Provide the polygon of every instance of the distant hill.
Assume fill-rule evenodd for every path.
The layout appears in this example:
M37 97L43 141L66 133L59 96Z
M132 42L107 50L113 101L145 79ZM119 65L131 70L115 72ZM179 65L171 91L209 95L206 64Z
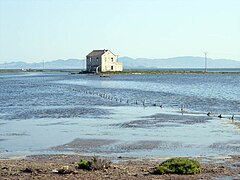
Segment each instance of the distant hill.
M44 62L44 68L47 69L83 69L83 66L85 69L85 60L77 59L70 59L64 60L60 59L58 60L48 61ZM10 69L43 69L43 62L35 63L28 63L20 61L16 61L18 62L4 63L6 64L0 64L0 69L5 69L3 68Z
M119 61L123 62L125 70L126 69L143 69L141 68L147 69L170 68L204 68L205 64L205 59L202 57L182 56L184 57L178 57L163 59L157 59L139 58L135 59L128 57L121 57L120 56ZM240 68L240 61L231 60L225 59L210 59L210 57L207 61L207 67L210 68Z
M182 56L184 57L178 57L163 59L157 59L139 58L135 59L128 57L120 57L118 61L123 62L124 68L125 69L148 69L171 68L204 68L204 58L202 57ZM44 64L44 68L47 69L85 69L86 63L85 64L85 59L69 59L65 60L59 59L60 60L46 61ZM7 63L3 64L0 64L0 69L42 69L43 67L43 62L35 63L26 63L22 61L18 61L16 62ZM211 59L209 58L207 62L208 62L208 68L240 68L240 61L231 60L227 59Z

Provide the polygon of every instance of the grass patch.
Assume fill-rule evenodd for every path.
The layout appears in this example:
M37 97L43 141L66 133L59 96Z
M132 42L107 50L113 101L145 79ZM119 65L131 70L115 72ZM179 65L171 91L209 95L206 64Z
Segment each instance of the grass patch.
M163 162L154 170L154 174L179 174L184 175L197 174L201 172L200 162L186 158L173 158L168 160L167 160Z
M78 164L78 169L89 170L91 170L91 162L86 160L80 160L80 162Z

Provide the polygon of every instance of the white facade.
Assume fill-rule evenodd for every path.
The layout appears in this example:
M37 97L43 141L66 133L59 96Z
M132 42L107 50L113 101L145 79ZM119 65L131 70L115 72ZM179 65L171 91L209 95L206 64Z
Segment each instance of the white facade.
M104 72L117 71L121 71L123 70L123 66L121 62L117 62L117 56L113 54L110 50L94 50L86 56L86 67L88 72Z

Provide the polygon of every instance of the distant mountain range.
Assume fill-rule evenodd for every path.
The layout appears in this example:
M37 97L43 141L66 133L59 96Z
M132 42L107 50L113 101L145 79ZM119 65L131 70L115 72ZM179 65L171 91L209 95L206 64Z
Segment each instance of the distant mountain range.
M132 68L132 67L136 69L148 69L169 68L204 68L205 66L205 59L202 57L182 56L183 57L178 57L163 59L155 59L139 58L135 59L127 57L123 57L119 58L119 61L123 62L125 68ZM225 59L209 59L211 58L207 59L207 67L210 68L240 68L240 61Z
M85 68L85 60L75 59L69 59L65 60L59 59L60 60L55 60L42 62L36 63L28 63L21 61L12 62L3 64L0 64L0 69L44 69L42 68L47 69L83 69L84 66Z
M121 57L120 56L119 61L124 63L123 64L125 69L149 69L172 68L204 68L204 63L205 61L203 57L182 56L184 57L178 57L163 59L157 59L139 58L135 59L128 57ZM10 63L0 64L0 69L44 69L42 68L49 69L84 69L85 67L85 60L83 59L71 59L63 60L59 59L59 60L48 61L43 63L44 62L34 63L28 63L21 61L12 62ZM210 68L240 68L240 61L233 60L227 59L210 59L210 57L207 61L207 67Z

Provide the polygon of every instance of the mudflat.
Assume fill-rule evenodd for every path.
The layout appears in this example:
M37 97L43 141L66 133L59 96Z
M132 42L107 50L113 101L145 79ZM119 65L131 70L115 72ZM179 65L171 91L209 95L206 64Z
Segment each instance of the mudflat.
M240 77L236 74L126 74L112 75L108 78L104 78L94 75L81 75L62 73L50 73L0 73L0 107L0 160L0 179L240 179L240 153L239 129L240 115L240 109L239 105L240 99ZM162 162L171 157L188 157L198 160L201 164L203 170L200 174L188 176L174 175L153 175L153 170ZM86 171L78 169L78 162L82 159L90 160L94 154L112 162L108 169L93 171ZM20 156L25 158L13 159ZM52 155L61 153L63 155Z

